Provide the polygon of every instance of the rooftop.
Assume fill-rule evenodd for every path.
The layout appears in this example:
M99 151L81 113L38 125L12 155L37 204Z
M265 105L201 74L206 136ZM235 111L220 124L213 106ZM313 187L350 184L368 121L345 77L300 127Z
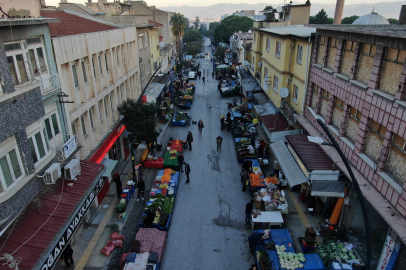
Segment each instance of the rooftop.
M342 32L347 32L363 34L371 35L376 36L384 36L402 38L406 38L406 25L398 25L394 24L386 25L356 25L352 24L344 25L330 25L323 24L325 25L313 25L309 26L322 30L326 30Z
M286 119L280 114L271 114L269 115L265 115L260 117L261 121L269 132L277 132L290 130L292 129L289 125Z
M60 22L49 25L50 34L52 38L64 36L74 35L88 33L118 29L118 27L115 27L106 23L97 22L93 19L83 18L87 15L79 16L73 14L69 14L71 11L68 13L64 11L54 10L41 10L40 12L41 16L48 18L59 18Z
M352 24L357 25L388 25L389 23L389 21L384 17L375 12L372 12L372 13L364 15L355 20Z
M309 27L302 25L292 25L290 26L278 26L266 28L260 28L259 30L263 32L268 32L266 33L274 34L280 36L291 37L306 38L310 37L314 34L316 33L316 29L311 27Z
M148 20L149 24L154 24L154 27L163 27L164 25L160 23L156 22L152 20Z
M5 26L9 27L12 26L31 25L36 25L40 24L53 23L60 22L60 20L59 19L47 18L15 18L11 19L0 19L0 26Z
M244 39L248 40L252 40L253 38L253 33L251 32L238 32L233 34L238 37L240 40L244 40Z

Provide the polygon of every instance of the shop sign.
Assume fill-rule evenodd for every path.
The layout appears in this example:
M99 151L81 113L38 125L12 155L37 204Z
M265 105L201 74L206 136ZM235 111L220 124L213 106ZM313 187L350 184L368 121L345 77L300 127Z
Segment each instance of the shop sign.
M45 261L41 263L41 267L38 269L45 270L49 270L53 268L57 262L61 254L77 229L81 223L97 195L100 191L104 184L103 178L100 178L81 205L76 211L67 228L65 228L65 231L55 244L48 254L49 254Z
M394 248L395 242L390 236L391 235L387 235L384 247L382 252L381 257L378 264L377 270L385 270L387 266L393 252Z
M76 149L77 147L76 140L76 136L73 136L62 146L61 150L63 154L64 159L68 158Z

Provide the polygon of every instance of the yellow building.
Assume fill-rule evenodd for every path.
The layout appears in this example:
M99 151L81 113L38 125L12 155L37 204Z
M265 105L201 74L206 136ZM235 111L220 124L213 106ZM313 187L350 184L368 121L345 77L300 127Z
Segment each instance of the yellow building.
M251 68L262 87L277 108L281 106L284 93L288 94L284 99L287 104L298 114L302 114L304 109L305 97L308 81L308 77L313 36L315 35L316 29L299 25L292 25L290 26L284 26L265 28L261 28L254 31L254 39L257 34L257 42L253 41L253 47L252 52L256 52L252 56L252 62L255 66Z
M160 63L160 55L159 42L160 44L159 37L159 31L158 27L163 27L163 25L159 23L149 20L149 24L154 24L154 27L150 28L149 35L150 33L150 42L151 62L151 74L153 74L158 67Z

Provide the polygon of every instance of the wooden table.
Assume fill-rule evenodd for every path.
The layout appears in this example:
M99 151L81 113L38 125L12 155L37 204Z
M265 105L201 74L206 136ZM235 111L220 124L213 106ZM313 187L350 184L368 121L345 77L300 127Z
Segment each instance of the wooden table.
M269 223L269 228L273 225L277 225L281 226L282 223L284 223L282 216L283 215L279 212L271 211L261 211L261 215L258 215L255 219L253 215L252 214L251 225L253 230L254 228L254 223Z

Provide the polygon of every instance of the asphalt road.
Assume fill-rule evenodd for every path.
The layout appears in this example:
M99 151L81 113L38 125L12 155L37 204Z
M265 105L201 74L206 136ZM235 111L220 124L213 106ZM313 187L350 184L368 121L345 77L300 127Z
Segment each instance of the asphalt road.
M227 113L226 99L221 98L217 90L217 82L211 77L212 67L210 60L212 53L211 47L204 47L210 54L200 59L201 70L205 69L206 85L202 85L202 80L196 80L196 95L190 112L193 120L202 119L205 127L200 134L195 123L187 127L169 127L164 138L164 148L169 137L185 140L189 130L193 133L194 141L192 145L193 151L184 151L185 161L189 163L191 168L190 183L186 184L186 176L182 173L180 178L178 190L162 263L160 269L166 270L175 269L191 269L195 270L220 269L249 269L254 261L253 257L249 252L247 238L251 232L245 225L245 205L251 199L249 194L241 191L242 186L240 179L241 164L238 163L231 134L220 129L220 116ZM221 151L216 151L216 138L219 134L224 139ZM209 45L210 41L206 38L205 45Z

